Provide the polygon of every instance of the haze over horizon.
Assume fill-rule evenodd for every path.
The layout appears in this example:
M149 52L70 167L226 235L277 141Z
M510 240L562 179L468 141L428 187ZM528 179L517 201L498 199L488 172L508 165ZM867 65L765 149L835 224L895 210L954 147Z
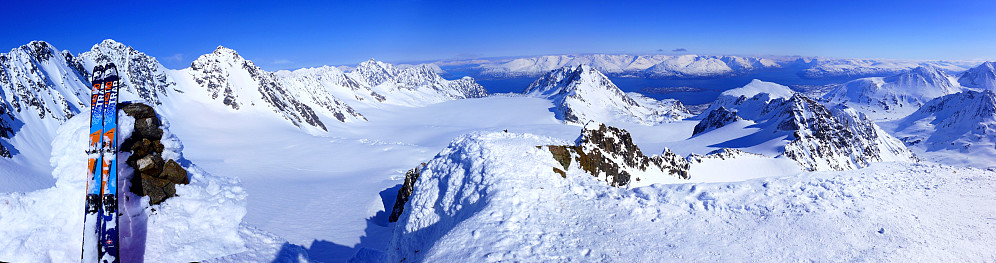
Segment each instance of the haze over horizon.
M149 2L82 3L68 2L31 3L15 1L8 3L8 15L0 18L8 27L0 44L3 52L35 40L47 41L60 49L83 53L104 39L114 39L156 57L168 68L186 68L191 61L221 45L234 49L266 70L292 69L325 65L352 65L371 58L394 63L419 62L449 59L591 53L772 55L931 60L996 60L996 36L986 31L996 25L996 2L984 1L941 3L929 1L841 2L803 3L772 1L753 2L713 1L708 3L662 2L615 3L608 5L595 2L447 2L439 1L359 3L347 5L336 3L290 3L275 5L263 1L206 3L193 1ZM89 8L116 8L121 9L108 16L94 16L84 11ZM36 12L43 5L46 12Z

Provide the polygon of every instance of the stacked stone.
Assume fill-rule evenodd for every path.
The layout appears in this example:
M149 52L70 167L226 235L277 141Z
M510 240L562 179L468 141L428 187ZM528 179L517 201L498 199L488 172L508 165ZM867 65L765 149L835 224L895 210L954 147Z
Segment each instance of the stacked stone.
M160 120L152 107L139 103L123 105L122 110L128 115L135 118L134 131L123 143L121 148L132 153L126 163L136 171L131 181L131 191L137 195L150 197L150 205L159 204L168 198L176 195L175 184L189 184L187 173L174 159L166 160L162 158L164 147L161 141L163 134Z

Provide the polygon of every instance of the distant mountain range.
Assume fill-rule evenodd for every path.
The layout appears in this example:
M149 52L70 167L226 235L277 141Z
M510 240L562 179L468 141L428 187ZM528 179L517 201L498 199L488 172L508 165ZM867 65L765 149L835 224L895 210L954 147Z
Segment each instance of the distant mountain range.
M536 77L561 67L588 64L609 76L669 79L693 79L737 76L770 70L788 70L802 78L810 79L831 78L853 78L894 75L906 70L922 66L936 67L948 73L961 72L978 65L980 61L927 61L880 59L851 59L808 57L780 57L776 56L766 57L698 55L640 55L618 54L586 54L582 55L554 55L512 58L493 58L458 60L445 60L432 63L444 69L473 72L472 76L480 78L498 79L524 77Z

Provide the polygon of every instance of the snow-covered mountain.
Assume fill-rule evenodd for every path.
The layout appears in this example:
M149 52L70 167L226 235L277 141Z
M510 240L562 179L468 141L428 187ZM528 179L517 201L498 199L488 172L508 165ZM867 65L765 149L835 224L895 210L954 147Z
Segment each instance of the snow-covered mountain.
M522 92L529 96L549 99L553 101L557 118L571 124L584 124L590 121L602 122L621 121L650 125L677 120L674 116L682 116L688 112L674 103L661 104L648 102L646 98L640 98L648 106L644 106L624 93L603 74L596 69L588 65L573 66L563 67L550 72L536 80Z
M700 78L730 76L747 73L757 70L780 67L780 65L770 60L762 58L750 57L720 56L722 57L710 56L684 55L682 56L670 57L651 67L644 70L644 76L652 78Z
M781 155L796 161L801 166L809 170L845 170L866 167L873 162L894 161L913 162L917 159L900 141L891 136L861 114L850 110L828 108L816 101L776 84L755 81L747 86L725 92L714 104L717 108L704 114L703 119L696 127L696 135L715 132L719 128L729 124L745 120L751 122L745 129L746 135L733 138L716 146L732 148L754 148Z
M851 77L886 76L902 73L918 67L934 67L950 73L963 71L977 64L979 62L967 61L926 61L883 59L857 59L835 58L802 58L794 62L794 63L803 65L804 69L798 73L801 77L808 78L828 78Z
M47 156L51 151L51 143L54 138L56 129L70 118L83 112L89 104L90 95L89 88L90 84L89 75L75 57L67 51L60 51L48 43L41 41L34 41L0 55L0 163L5 173L19 174L18 178L8 181L4 181L0 189L11 191L33 189L52 182L52 178L48 175L52 168Z
M822 98L830 105L852 108L867 115L874 120L898 119L908 115L922 106L925 102L938 97L958 92L962 89L953 78L938 68L929 66L921 66L890 77L873 77L854 80L843 84L835 88Z
M897 122L895 134L911 147L918 150L927 158L946 163L957 163L971 165L979 167L996 167L996 95L991 89L982 92L968 91L943 96L929 101L917 111Z
M116 41L109 39L93 46L90 51L80 54L78 58L86 71L92 70L95 66L113 62L118 69L120 80L119 99L124 100L133 100L140 99L154 105L161 105L164 98L168 96L168 92L177 90L176 83L166 69L154 58Z
M970 69L962 73L958 79L958 83L965 87L986 90L996 90L996 63L992 62L984 62L978 66Z

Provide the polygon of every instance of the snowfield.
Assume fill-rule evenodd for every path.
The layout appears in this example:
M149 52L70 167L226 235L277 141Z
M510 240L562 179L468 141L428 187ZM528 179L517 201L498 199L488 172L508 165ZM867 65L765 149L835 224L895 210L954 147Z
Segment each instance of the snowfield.
M845 172L821 172L732 183L672 184L626 189L613 188L572 166L564 179L550 169L559 165L550 153L534 146L564 142L530 134L478 133L459 138L429 162L387 248L389 262L491 262L514 261L539 262L653 262L682 260L735 262L824 261L996 261L996 253L989 249L995 245L996 223L992 217L996 209L996 194L989 190L996 185L996 172L923 164L879 163L865 169Z

